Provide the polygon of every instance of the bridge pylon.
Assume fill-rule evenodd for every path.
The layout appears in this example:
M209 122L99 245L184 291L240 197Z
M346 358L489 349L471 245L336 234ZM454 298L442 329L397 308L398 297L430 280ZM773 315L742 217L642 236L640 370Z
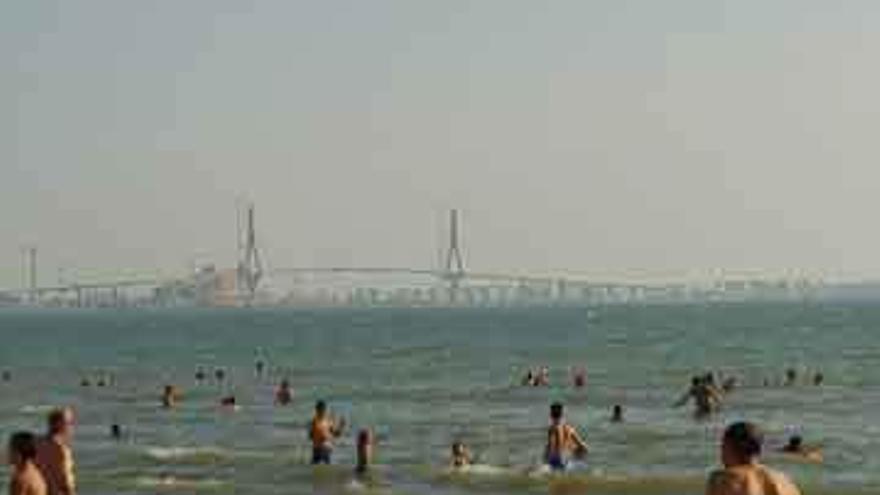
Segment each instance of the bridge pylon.
M245 305L249 305L253 302L257 288L263 276L262 261L256 244L254 204L248 204L246 208L246 221L244 227L239 224L238 234L239 246L239 260L237 268L237 285L239 294Z
M446 253L444 271L444 278L449 284L450 296L451 302L455 302L460 285L461 280L465 277L465 268L460 243L458 209L451 209L449 219L449 245Z

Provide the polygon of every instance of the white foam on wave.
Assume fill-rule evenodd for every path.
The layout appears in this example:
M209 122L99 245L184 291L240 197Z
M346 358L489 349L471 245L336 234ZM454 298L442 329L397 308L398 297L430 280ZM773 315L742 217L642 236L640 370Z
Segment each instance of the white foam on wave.
M206 456L217 457L223 457L228 455L228 452L218 447L146 447L143 451L149 457L159 460L172 460Z
M226 484L222 481L214 478L198 479L189 479L174 477L176 476L170 476L148 477L139 477L135 479L135 484L142 487L149 487L153 488L158 487L189 488L193 489L198 488L213 488L220 487Z
M54 409L55 406L49 405L24 405L20 410L20 412L30 414L45 413L49 412Z

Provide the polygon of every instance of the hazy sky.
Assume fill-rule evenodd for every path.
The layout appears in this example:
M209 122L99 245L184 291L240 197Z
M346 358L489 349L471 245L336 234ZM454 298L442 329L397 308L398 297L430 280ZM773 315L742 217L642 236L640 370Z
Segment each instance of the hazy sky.
M478 271L625 270L677 271L691 268L848 270L880 275L880 229L874 223L880 196L880 1L789 0L421 1L413 0L205 1L31 0L2 2L0 12L0 285L17 285L21 244L39 244L45 282L55 281L57 267L181 269L198 257L231 266L235 256L234 209L242 197L257 203L259 235L273 266L384 265L421 267L435 265L447 207L461 208L467 265Z

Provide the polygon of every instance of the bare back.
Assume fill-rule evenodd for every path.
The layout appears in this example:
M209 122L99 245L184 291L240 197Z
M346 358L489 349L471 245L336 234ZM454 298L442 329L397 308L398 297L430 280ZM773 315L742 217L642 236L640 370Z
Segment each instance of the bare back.
M9 491L9 495L46 495L47 491L46 484L40 472L35 465L28 463L25 467L14 472L10 480Z
M706 495L800 495L800 491L785 475L759 464L740 466L717 471L710 476L706 491Z
M49 495L73 495L75 490L73 457L69 447L50 437L45 437L38 442L36 464L42 474Z

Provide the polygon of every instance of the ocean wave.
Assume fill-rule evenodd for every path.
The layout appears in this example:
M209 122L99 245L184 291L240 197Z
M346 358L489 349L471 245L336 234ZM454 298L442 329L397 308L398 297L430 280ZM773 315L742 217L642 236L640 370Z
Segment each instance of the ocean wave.
M135 484L140 487L153 488L163 488L200 489L221 488L229 483L213 478L197 479L179 478L175 476L163 476L151 477L143 476L139 477L134 480Z
M144 447L143 452L146 456L156 460L165 461L172 461L170 460L182 461L203 462L224 460L232 457L231 452L218 447Z

